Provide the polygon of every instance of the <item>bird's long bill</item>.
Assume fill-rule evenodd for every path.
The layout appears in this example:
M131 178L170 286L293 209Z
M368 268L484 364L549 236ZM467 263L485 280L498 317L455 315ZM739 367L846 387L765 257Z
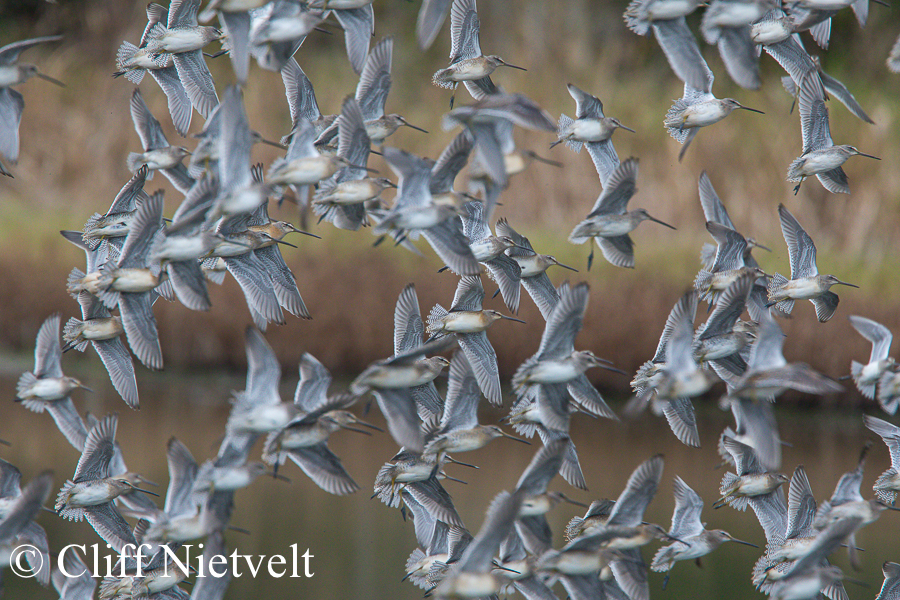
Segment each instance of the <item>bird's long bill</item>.
M877 160L881 160L882 159L873 155L866 154L864 153L858 152L858 155L870 158Z
M761 114L765 114L762 110L755 109L741 105L739 105L739 108L753 112Z
M736 543L756 548L759 548L759 546L749 542L745 541L732 537L730 537L730 540Z
M132 487L133 490L137 491L157 497L160 497L160 495L154 492L141 488L136 487Z
M159 483L147 479L141 475L136 475L137 480L141 482L143 484L149 485L155 487L159 487Z
M286 151L287 148L288 147L278 142L273 141L260 137L260 142Z
M385 431L381 428L373 424L367 422L360 419L357 419L356 424L358 424L380 432L384 432Z
M528 150L524 150L523 152L534 160L536 160L539 162L560 168L564 166L562 163L549 159L543 157L532 151Z
M61 87L67 87L64 83L56 79L39 72L35 74L39 78L45 80L54 84Z
M288 222L287 224L290 229L289 233L292 232L298 233L319 239L322 239L321 236L299 229Z
M754 241L753 243L753 247L755 248L759 248L766 251L771 252L773 251L770 248L759 243Z
M656 218L649 215L647 215L647 218L652 221L665 226L671 229L676 230L676 227L673 226Z
M448 480L456 482L467 485L467 482L464 481L450 476L445 473L444 476Z
M573 499L564 494L560 493L560 497L566 502L583 508L589 508L588 505Z
M598 364L601 368L620 374L625 375L629 375L629 373L610 364Z
M570 270L574 272L579 272L576 268L557 262L556 265L569 270Z
M475 469L479 469L479 467L475 465L463 462L453 458L449 456L445 456L445 459L449 462L459 465Z
M82 384L80 384L79 387L84 390L91 393L94 393L94 390Z
M854 284L849 283L838 280L837 283L838 284L847 286L859 289L859 286Z
M621 124L620 123L618 128L634 133L636 133L636 131L624 125Z
M525 439L514 436L505 432L501 431L501 435L510 439L529 445L531 445L531 442Z
M523 323L527 323L523 320L519 319L518 318L504 315L499 315L501 316L501 318L518 322Z
M295 245L290 243L283 240L272 240L274 241L279 244L280 244L295 248L299 247Z
M424 129L414 125L408 122L404 121L403 124L411 128L424 133L429 133L428 131Z
M341 428L345 430L356 432L364 435L371 436L371 432L361 429L355 428L351 426L347 425L340 425Z
M504 61L501 61L501 64L504 66L516 69L518 70L527 71L527 69L523 67L518 66L508 63Z

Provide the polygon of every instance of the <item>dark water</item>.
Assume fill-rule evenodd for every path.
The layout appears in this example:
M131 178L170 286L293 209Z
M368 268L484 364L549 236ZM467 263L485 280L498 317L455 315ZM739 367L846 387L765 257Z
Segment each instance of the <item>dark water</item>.
M232 524L251 533L226 532L227 546L243 555L287 555L289 574L293 543L301 556L308 548L311 577L271 577L264 568L254 578L242 562L243 576L232 581L227 598L420 598L423 592L402 579L406 558L415 546L412 523L403 521L399 512L369 499L375 472L397 449L388 434L366 436L341 431L329 442L362 489L348 497L335 497L318 489L291 463L282 470L292 483L263 478L238 493ZM712 509L723 470L716 470L715 439L731 418L715 407L714 398L696 401L703 448L693 449L678 443L663 420L649 414L625 425L577 416L572 431L590 492L575 490L558 477L551 486L583 502L618 495L634 467L654 454L665 454L665 478L645 517L668 527L673 507L672 478L679 474L706 502L703 518L709 528L724 528L739 538L764 546L764 537L752 511L740 513L730 508ZM199 462L214 454L227 418L229 391L244 388L242 372L140 373L141 411L132 411L115 396L94 359L66 355L65 369L96 390L95 394L79 393L74 398L80 411L119 413L118 436L129 467L160 483L163 494L168 478L164 450L171 435L185 442ZM798 464L804 464L818 499L828 497L841 473L854 467L864 440L875 437L863 428L859 413L824 407L802 410L779 406L776 411L783 439L793 445L784 449L783 472L790 474ZM11 401L0 405L0 436L13 444L0 449L0 456L19 467L26 482L45 468L54 468L57 486L73 473L79 456L64 440L48 415L31 413ZM469 484L446 483L463 519L473 533L478 530L490 500L499 490L512 489L536 449L501 438L483 449L460 458L481 466L479 471L451 465L447 470ZM662 590L662 576L651 574L651 592L654 598L760 598L750 583L750 569L761 551L727 543L703 561L702 569L691 563L676 564L667 590ZM858 545L864 548L862 572L852 572L842 551L832 558L850 577L867 583L868 589L847 583L850 598L874 598L881 583L881 563L900 560L900 515L886 511L878 522L859 533ZM100 540L87 523L70 523L45 512L38 516L55 551L70 543L92 544ZM56 598L52 592L4 571L7 598ZM0 394L13 399L17 374L31 367L30 358L7 358L0 373ZM867 462L863 495L869 497L876 476L889 465L888 452L878 439ZM566 521L583 509L561 504L549 516L559 546ZM283 398L291 396L297 375L286 371ZM494 423L503 413L486 407L481 420ZM643 554L648 562L659 544L650 544ZM367 419L383 425L381 416L373 409ZM297 570L304 575L302 555ZM623 402L611 401L617 411Z

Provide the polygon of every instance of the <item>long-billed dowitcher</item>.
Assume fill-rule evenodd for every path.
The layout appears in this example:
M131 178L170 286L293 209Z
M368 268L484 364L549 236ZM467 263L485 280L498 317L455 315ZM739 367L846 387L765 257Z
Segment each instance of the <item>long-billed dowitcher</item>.
M78 450L82 450L87 432L84 424L70 397L71 392L79 388L92 391L76 378L64 375L61 366L62 352L59 339L60 315L53 315L44 321L38 333L35 349L35 370L22 374L18 381L16 400L29 410L36 412L48 411L67 440Z
M895 362L889 355L893 335L887 327L870 319L855 315L849 317L852 326L866 339L873 344L868 362L864 364L855 361L851 361L851 374L857 387L864 396L870 399L876 399L876 387L885 372L892 368Z
M583 143L586 146L600 178L601 183L604 187L620 161L610 138L618 127L634 134L634 130L622 124L618 119L605 116L602 102L594 96L587 93L570 83L567 87L569 93L576 102L576 116L574 120L564 114L560 115L557 141L551 144L551 148L560 143L564 142L576 152L580 152Z
M480 26L475 0L454 0L450 11L451 25L451 41L450 66L435 73L432 80L435 85L454 90L454 96L451 96L450 107L453 107L456 86L462 82L474 99L480 100L489 95L496 93L497 89L489 76L501 65L521 70L525 69L506 62L497 55L483 55L480 47L479 36Z
M450 310L445 309L440 305L435 305L428 315L426 330L432 339L454 335L472 367L478 384L485 396L491 403L498 405L502 402L496 354L487 337L486 330L493 322L502 319L525 323L522 320L505 315L495 310L481 308L485 293L479 276L463 276L460 280Z
M669 571L676 561L697 559L710 553L727 540L742 544L757 547L753 544L735 538L727 532L721 529L707 530L701 520L703 502L699 495L683 481L681 477L676 476L674 486L675 506L669 535L680 540L662 548L654 555L651 565L652 570L658 572Z
M202 116L207 117L218 102L213 80L203 56L202 48L211 42L223 38L225 33L213 27L199 26L197 20L200 0L186 0L171 4L166 25L158 21L145 35L147 51L153 54L170 53L180 79L193 105Z
M0 121L3 125L0 129L0 157L15 165L19 156L19 126L24 105L23 96L10 87L22 83L35 76L62 86L61 82L39 72L35 65L17 63L20 53L40 43L59 41L63 36L45 36L11 43L0 48ZM4 175L12 175L4 169Z
M814 304L818 320L822 322L828 321L833 315L839 303L839 296L828 290L835 285L844 285L856 288L856 285L844 282L833 275L819 274L816 265L816 246L811 238L785 206L781 203L778 210L783 234L789 252L791 272L790 280L777 273L771 276L768 285L768 306L774 305L780 311L790 314L795 300L808 299Z
M125 544L136 544L130 528L113 505L113 500L122 494L135 490L153 494L138 487L128 478L120 476L109 476L109 467L117 424L117 417L109 414L89 431L84 448L73 478L65 483L58 494L55 509L58 514L66 519L79 521L85 517L98 534L117 551L121 552Z
M894 504L896 493L900 491L900 428L880 419L864 414L863 420L866 427L881 437L888 448L891 462L891 467L881 474L873 487L879 499L884 503Z
M700 128L714 124L724 119L735 110L742 109L762 114L762 111L744 106L732 98L717 99L711 92L714 79L713 73L704 61L702 67L706 70L707 76L704 86L696 87L685 82L683 97L675 100L665 116L664 124L671 137L683 145L678 157L680 163L690 144Z
M674 227L649 215L645 209L626 210L627 204L636 191L636 180L638 172L638 158L629 158L618 166L610 177L587 218L576 226L568 238L571 243L580 244L595 239L605 258L613 265L628 268L634 268L633 242L628 234L632 231L644 220L651 220L673 229ZM593 258L593 248L587 262L590 269Z
M795 159L788 168L787 180L799 182L794 189L795 196L806 177L815 175L825 188L832 193L850 193L848 179L841 166L852 156L857 155L880 160L878 157L863 153L851 145L835 145L831 137L828 112L825 102L825 94L820 77L806 77L800 82L798 103L801 120L801 127L803 147L801 156Z

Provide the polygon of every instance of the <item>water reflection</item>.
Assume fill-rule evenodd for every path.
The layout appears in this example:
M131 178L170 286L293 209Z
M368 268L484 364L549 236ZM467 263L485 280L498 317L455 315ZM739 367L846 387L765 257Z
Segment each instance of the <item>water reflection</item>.
M363 435L343 431L331 438L330 445L363 489L347 497L334 497L317 488L291 463L282 470L292 483L262 477L251 488L238 492L232 524L251 533L226 532L227 545L246 555L290 554L294 543L300 555L309 548L312 578L273 578L263 571L254 578L242 567L243 576L232 581L227 598L270 597L405 599L421 598L423 592L402 579L405 561L415 544L412 525L404 522L399 512L368 498L377 468L394 454L396 446L387 434ZM715 408L712 398L697 402L702 449L692 449L677 442L663 419L647 415L632 423L621 424L580 416L573 419L572 430L590 492L574 490L558 477L551 486L585 503L600 497L616 498L634 467L654 454L664 453L666 464L663 483L645 518L668 526L673 506L672 479L677 473L703 497L706 506L702 517L710 528L724 528L737 537L764 546L764 536L751 510L741 514L730 508L712 510L722 473L714 444L731 417ZM211 369L201 374L140 373L141 411L130 411L114 393L93 357L66 356L66 372L84 380L97 393L76 395L77 408L99 414L119 412L118 436L129 467L160 483L162 494L168 481L164 448L173 435L184 441L199 462L213 455L225 428L231 390L243 388L244 372ZM784 449L784 472L789 475L797 465L804 464L818 500L829 496L839 476L854 466L865 439L877 440L866 467L863 495L869 497L875 477L890 465L885 446L864 428L858 413L821 410L793 410L781 405L777 411L783 439L792 445ZM67 444L47 414L36 415L9 401L0 405L0 436L13 444L0 449L0 456L19 467L26 482L50 465L54 468L57 487L73 474L79 455ZM760 598L750 583L750 570L760 551L727 543L703 561L702 569L690 563L676 564L668 588L662 592L662 577L651 573L651 592L655 598ZM501 439L464 459L482 467L479 471L452 465L447 469L469 484L447 483L463 520L474 533L479 527L490 499L501 489L512 489L536 449ZM853 574L843 551L832 558L850 576L871 586L863 592L847 582L850 597L873 596L881 584L881 562L900 559L897 532L899 515L889 512L857 536L858 545L863 548L863 571ZM54 551L69 543L92 544L100 540L86 523L70 523L46 513L39 516ZM8 598L55 599L53 592L4 572ZM0 395L13 399L17 374L31 366L27 357L6 357L0 377ZM563 503L548 516L559 546L566 521L581 509ZM295 373L285 371L283 397L290 398L296 379ZM482 422L495 422L503 413L485 406ZM365 418L384 425L376 409ZM643 551L648 563L658 543ZM623 403L612 401L614 411Z

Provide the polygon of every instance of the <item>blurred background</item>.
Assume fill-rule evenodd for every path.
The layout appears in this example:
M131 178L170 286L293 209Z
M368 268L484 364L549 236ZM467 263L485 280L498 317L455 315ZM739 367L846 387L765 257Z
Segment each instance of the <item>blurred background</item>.
M526 93L555 117L575 112L565 84L571 82L602 100L607 113L638 132L618 132L613 139L620 158L640 157L638 192L630 203L679 228L675 232L647 222L635 232L636 270L614 268L599 257L586 273L587 246L569 245L566 236L589 211L602 188L586 151L576 155L548 133L516 132L518 145L563 164L562 168L536 162L512 179L497 211L544 252L582 272L550 271L551 280L589 281L593 292L578 347L593 350L629 373L652 355L668 311L699 270L698 253L707 236L697 193L697 176L705 169L739 230L774 250L755 253L766 273L790 271L775 207L784 202L818 246L818 268L861 287L840 289L841 305L830 323L817 323L810 303L798 303L791 319L782 322L787 360L803 360L835 379L849 372L850 359L865 360L872 346L851 328L846 316L859 313L900 331L900 213L900 170L895 168L900 144L900 76L888 73L884 62L900 28L892 9L873 4L865 30L847 10L834 19L830 50L824 53L805 36L808 51L821 55L825 71L847 85L876 124L862 123L836 102L829 103L832 137L884 160L852 159L846 164L852 195L833 195L809 180L795 197L783 176L801 149L799 118L781 84L782 69L764 52L761 90L742 90L730 81L714 47L700 46L717 79L712 92L766 112L765 116L742 111L699 133L680 165L679 146L662 128L663 115L682 89L653 37L641 38L624 27L625 1L483 2L478 5L483 50L529 70L499 70L493 79L508 91ZM85 257L57 234L60 229L78 229L93 212L104 212L130 174L124 163L128 152L141 150L128 113L133 84L111 77L121 41L137 42L146 23L145 2L0 2L0 42L63 33L64 41L31 49L21 58L67 84L63 89L35 78L17 88L24 96L20 161L0 183L0 340L0 389L12 399L18 374L30 368L35 334L48 314L78 315L78 304L65 293L65 275ZM311 549L316 576L310 580L245 579L232 583L230 599L257 593L306 597L415 598L421 591L399 580L414 541L411 525L366 494L377 469L396 449L386 434L363 439L350 432L335 439L334 448L363 489L349 498L333 498L308 482L297 468L287 473L293 484L267 480L239 493L234 523L252 534L228 533L228 544L244 553L284 553L292 542ZM75 397L80 410L120 413L119 436L131 467L166 485L165 444L171 434L185 441L199 461L211 456L223 430L231 390L244 388L244 327L251 322L240 288L231 278L211 289L212 311L195 313L178 304L156 303L155 312L167 368L155 374L137 365L142 410L132 413L114 396L95 354L65 355L64 368L98 392ZM369 231L346 232L325 224L310 227L322 240L296 236L284 253L314 319L270 327L266 335L285 368L285 398L290 397L301 353L309 351L346 382L372 361L391 354L393 308L401 288L415 281L423 313L436 303L449 304L457 281L423 243L423 258L385 243L373 249ZM647 518L668 525L672 507L671 480L678 473L706 499L708 524L759 544L765 542L753 515L710 509L722 471L716 471L715 438L731 417L715 409L717 389L699 401L703 449L686 448L651 414L627 425L576 419L572 429L591 492L573 495L580 500L617 496L634 467L659 451L667 455L666 475ZM389 144L434 159L457 132L442 132L439 119L448 110L449 92L431 84L431 74L448 63L449 22L428 52L420 51L414 38L418 2L376 0L376 38L394 35L393 86L386 107L432 133L400 129ZM852 468L865 438L859 410L877 414L877 407L849 387L846 394L823 398L785 396L776 411L786 442L784 472L805 463L818 498L827 498L841 473ZM0 436L14 444L0 455L21 468L25 481L52 464L60 482L72 473L78 458L44 415L33 415L11 402L0 405ZM512 487L535 450L501 440L467 458L487 468L458 475L470 483L450 490L473 533L494 493ZM701 568L678 564L665 594L757 597L748 576L758 553L750 548L726 545ZM309 36L295 58L313 83L322 113L335 113L358 80L347 62L342 31ZM276 141L291 128L281 77L253 66L244 94L251 128ZM527 323L498 322L490 332L504 381L538 346L544 322L528 297L518 313ZM898 560L895 514L885 514L889 526L863 531L864 572L854 575L874 589L849 589L851 598L875 596L882 560ZM194 141L175 134L162 92L149 77L140 88L171 143L193 148ZM97 540L90 528L42 515L52 546ZM597 371L590 374L618 411L628 394L628 377ZM51 593L9 576L8 597L50 598ZM207 61L220 91L234 80L227 57ZM880 440L868 464L863 495L888 461ZM145 189L165 189L168 215L182 199L163 176L156 176ZM280 151L257 144L252 159L269 165ZM554 532L580 509L564 506L553 515ZM286 204L272 216L297 222L296 206ZM371 156L369 166L393 176L379 156ZM199 132L203 120L195 113L191 132ZM483 419L495 422L503 413L486 411ZM697 32L699 10L688 22ZM499 297L485 305L503 310ZM460 90L457 103L472 101ZM650 579L655 595L662 583Z

